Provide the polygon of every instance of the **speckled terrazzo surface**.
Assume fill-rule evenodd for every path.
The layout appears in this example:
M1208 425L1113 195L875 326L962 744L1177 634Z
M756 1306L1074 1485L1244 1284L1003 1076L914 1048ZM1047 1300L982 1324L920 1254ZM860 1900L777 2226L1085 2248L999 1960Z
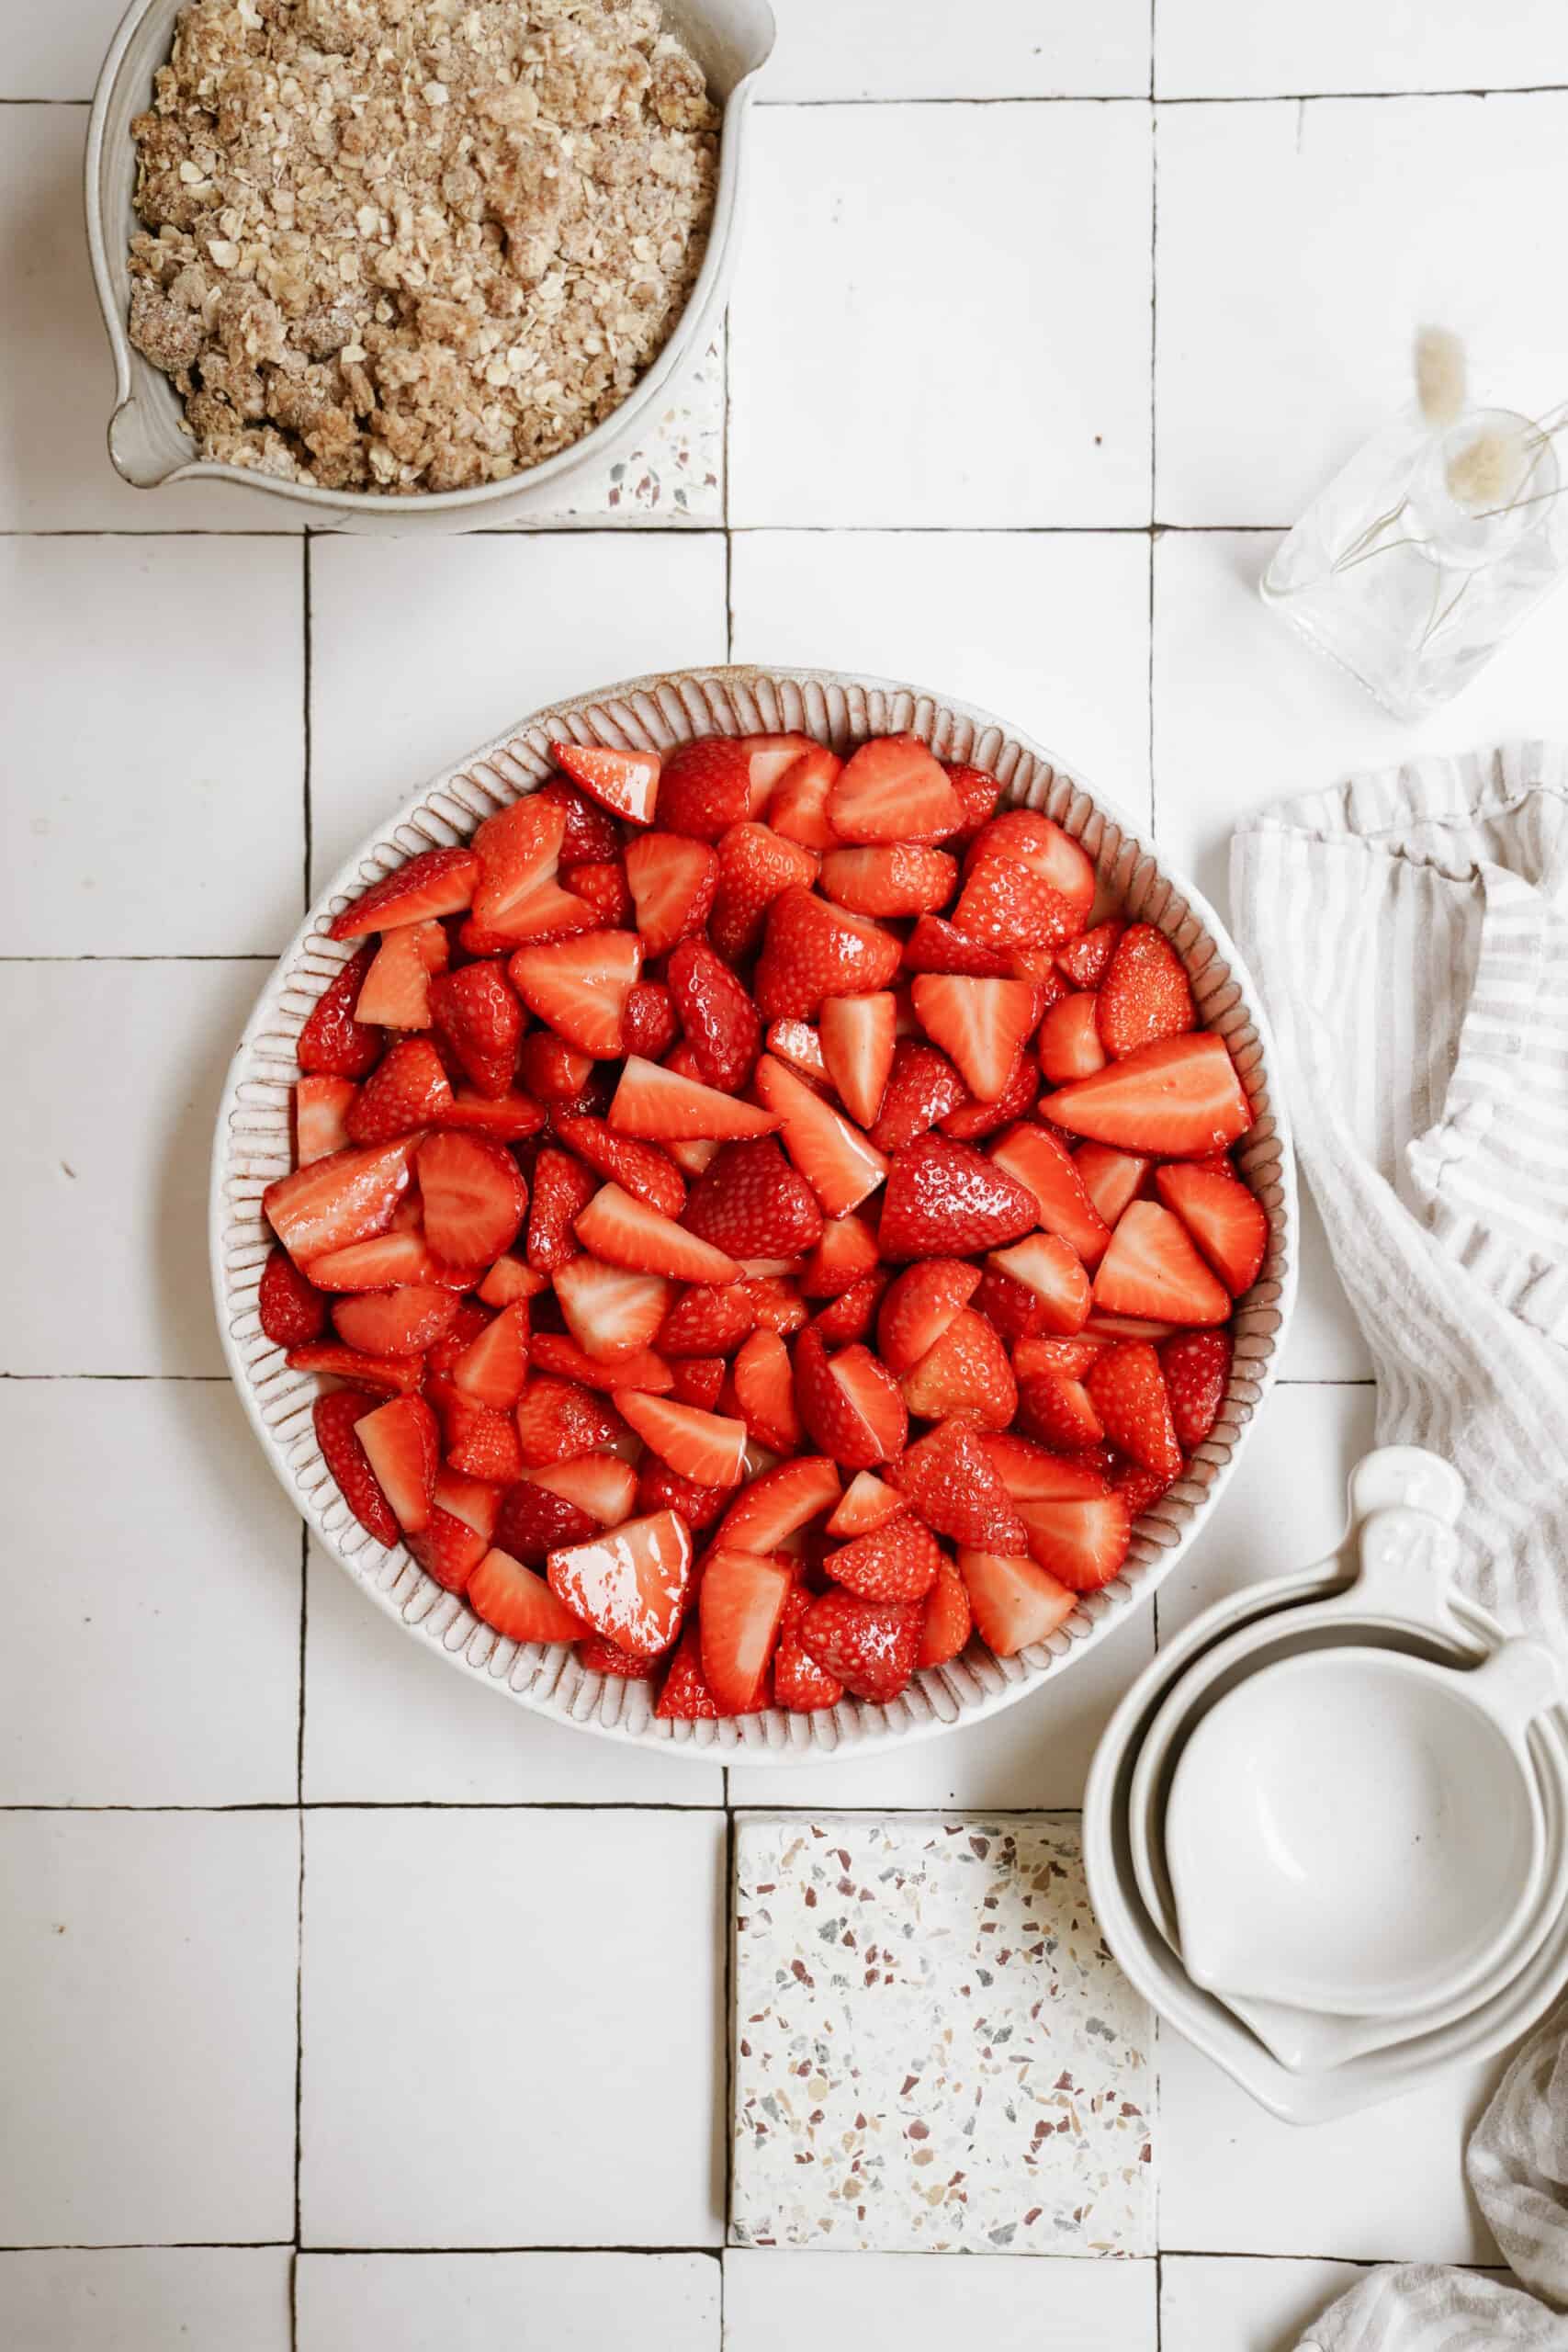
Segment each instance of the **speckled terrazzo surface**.
M1148 2012L1105 1951L1086 1890L1074 1816L829 1815L740 1817L735 1847L734 2131L730 2240L738 2245L859 2250L1111 2256L1147 2255L1155 2246L1151 2025Z

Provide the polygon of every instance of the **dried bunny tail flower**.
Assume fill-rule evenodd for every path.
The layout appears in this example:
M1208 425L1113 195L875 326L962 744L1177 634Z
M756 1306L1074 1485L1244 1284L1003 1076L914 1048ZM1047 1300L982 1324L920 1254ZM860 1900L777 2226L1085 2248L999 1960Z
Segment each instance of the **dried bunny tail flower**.
M1433 427L1445 427L1456 422L1464 409L1466 395L1466 367L1463 342L1450 330L1426 325L1418 330L1415 353L1417 399L1423 419Z
M1450 457L1446 467L1446 486L1456 503L1479 514L1508 503L1517 488L1524 458L1521 437L1516 430L1491 428L1480 432L1466 447Z

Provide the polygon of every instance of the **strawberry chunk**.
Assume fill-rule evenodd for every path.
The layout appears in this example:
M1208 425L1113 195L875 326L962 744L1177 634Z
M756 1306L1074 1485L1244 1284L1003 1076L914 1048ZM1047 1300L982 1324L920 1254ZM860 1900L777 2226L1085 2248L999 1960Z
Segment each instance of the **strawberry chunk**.
M878 1306L891 1279L888 1270L879 1266L820 1311L815 1318L815 1327L824 1342L847 1343L867 1338L874 1325Z
M621 1184L625 1190L667 1216L678 1217L685 1203L686 1187L680 1172L667 1154L657 1146L615 1134L604 1120L581 1114L556 1113L552 1124L560 1141L602 1175Z
M1204 1262L1178 1216L1157 1203L1135 1201L1124 1211L1093 1282L1095 1307L1121 1316L1155 1318L1168 1324L1204 1326L1226 1321L1233 1303L1227 1291Z
M1078 990L1098 991L1118 942L1127 927L1123 919L1111 916L1059 950L1055 960L1062 973Z
M355 1431L403 1533L419 1533L428 1524L440 1454L439 1433L434 1415L421 1396L410 1396L391 1398L360 1420Z
M528 1215L525 1252L528 1267L550 1275L581 1250L574 1230L575 1220L600 1189L594 1175L569 1154L547 1148L540 1151L535 1165L531 1204Z
M624 867L635 910L635 923L649 956L663 955L688 935L701 931L712 908L720 873L719 856L709 845L669 831L646 833L627 848Z
M1252 1125L1252 1111L1224 1041L1211 1031L1161 1040L1058 1090L1049 1098L1048 1115L1054 1124L1080 1136L1132 1152L1178 1158L1222 1149L1237 1140Z
M1093 865L1083 849L1060 826L1036 810L1016 808L995 818L979 831L964 860L966 873L993 857L1008 857L1021 862L1063 897L1075 912L1079 923L1086 922L1095 896L1096 882Z
M997 1098L970 1098L939 1121L942 1133L960 1140L976 1141L1007 1126L1035 1107L1039 1085L1038 1074L1030 1057L1021 1050L1016 1057L1010 1077Z
M831 1509L840 1497L840 1484L835 1463L824 1457L801 1456L782 1463L753 1478L732 1502L717 1531L716 1542L728 1548L771 1555L818 1515Z
M446 932L438 922L426 921L387 931L366 978L355 1010L355 1018L363 1023L406 1031L423 1030L432 1026L431 994L433 977L445 972L451 954Z
M494 1542L508 1555L533 1567L544 1563L549 1553L591 1539L603 1523L573 1498L540 1485L536 1478L525 1475L507 1486L501 1499L494 1530Z
M801 1288L807 1296L831 1298L844 1294L878 1264L876 1235L863 1219L852 1214L824 1222L818 1240L800 1277Z
M609 1125L618 1132L660 1142L696 1137L729 1139L773 1133L780 1124L774 1114L730 1097L666 1066L658 1066L638 1056L627 1057L608 1112Z
M958 883L957 861L942 851L911 842L833 849L822 861L818 880L823 894L836 904L856 913L879 918L901 918L932 913L947 903Z
M1098 1357L1086 1374L1085 1385L1099 1414L1107 1442L1166 1482L1180 1474L1182 1451L1175 1430L1167 1385L1155 1350L1147 1341L1131 1341L1111 1346Z
M570 1335L542 1329L530 1338L530 1363L539 1372L587 1387L615 1393L624 1389L637 1389L654 1395L671 1392L676 1385L671 1370L654 1351L644 1350L616 1357L599 1357L588 1352Z
M732 826L753 815L750 752L746 739L714 736L678 746L666 757L658 802L661 824L672 832L712 843Z
M822 1562L824 1572L838 1584L864 1599L876 1601L922 1600L935 1582L944 1555L929 1529L918 1516L906 1510L900 1516L829 1553Z
M1075 1250L1057 1234L1038 1232L1006 1249L991 1251L988 1262L1000 1272L1025 1287L1034 1299L1038 1329L1052 1335L1071 1336L1081 1330L1090 1309L1090 1280Z
M783 1339L775 1332L762 1327L750 1335L737 1354L732 1375L735 1401L751 1438L775 1453L790 1456L799 1449L803 1430L795 1401L792 1363Z
M786 1598L773 1660L773 1703L793 1712L809 1712L837 1704L843 1696L843 1684L818 1666L806 1651L799 1638L800 1623L814 1603L814 1594L795 1584Z
M1125 1496L1114 1490L1097 1497L1032 1500L1019 1505L1027 1531L1031 1557L1072 1594L1099 1589L1119 1573L1131 1538L1131 1515Z
M517 1407L516 1422L524 1462L530 1465L557 1464L608 1449L626 1433L621 1416L605 1401L581 1385L557 1377L531 1375Z
M925 914L916 923L903 950L903 964L909 972L981 977L1008 977L1011 970L1010 955L1004 949L975 938L939 916Z
M708 1169L694 1183L683 1219L687 1230L736 1259L767 1258L788 1259L815 1248L824 1233L824 1218L810 1186L790 1163L774 1137L725 1145Z
M423 1384L426 1360L418 1355L387 1358L371 1357L339 1343L321 1340L288 1349L285 1361L291 1370L329 1374L344 1380L375 1396L415 1395Z
M339 941L463 911L470 905L480 865L474 852L465 847L425 851L372 886L333 919L329 935Z
M736 1490L730 1486L702 1486L683 1478L651 1452L645 1452L637 1472L637 1510L645 1514L667 1509L675 1511L694 1533L707 1529L727 1510Z
M1024 1548L1025 1531L976 1431L965 1420L946 1420L908 1450L888 1470L889 1479L932 1531L964 1544L1010 1550Z
M564 1604L617 1646L638 1657L655 1657L670 1646L678 1630L689 1590L692 1555L691 1536L683 1521L668 1510L605 1530L588 1541L550 1553L547 1566L550 1589Z
M660 759L657 752L628 751L555 741L549 746L551 759L595 801L629 822L644 826L651 822L660 788Z
M621 931L592 931L563 940L534 944L515 951L508 965L509 978L525 1003L570 1046L595 1057L618 1054L622 1048L624 1007L630 988L639 976L644 948L637 933Z
M969 870L952 919L956 928L982 944L1010 951L1023 946L1057 950L1074 936L1081 924L1075 906L1039 874L1016 858L995 854L981 858Z
M1084 1142L1072 1154L1073 1165L1096 1213L1107 1229L1106 1239L1132 1200L1145 1187L1150 1163L1148 1157L1119 1151L1094 1142Z
M906 1508L902 1498L871 1471L857 1472L826 1524L827 1532L845 1541L872 1532L900 1514Z
M941 1419L962 1413L982 1429L1007 1428L1017 1411L1017 1385L1002 1341L985 1316L964 1307L943 1335L902 1380L902 1394L910 1413L920 1419Z
M615 1525L635 1514L637 1476L630 1464L615 1454L584 1455L555 1465L534 1465L529 1475L535 1486L578 1505L599 1525Z
M379 1057L383 1042L377 1031L355 1019L355 1008L376 951L367 945L359 949L327 985L302 1029L296 1050L300 1071L352 1080L367 1075Z
M818 876L818 859L808 848L781 838L772 826L744 821L731 826L717 842L718 880L707 929L715 949L732 965L753 953L760 941L768 908L789 887L808 887Z
M799 886L791 886L773 900L768 914L763 948L755 975L754 990L758 1009L764 1022L784 1018L814 1018L825 996L874 992L888 986L897 970L901 955L897 940L868 920L834 907Z
M333 1307L333 1323L344 1343L371 1355L404 1355L423 1352L450 1328L458 1312L458 1297L451 1291L435 1286L416 1284L391 1290L339 1296Z
M1038 1043L1041 1072L1054 1085L1061 1086L1088 1077L1106 1066L1106 1055L1100 1036L1098 997L1077 992L1063 998L1047 1011L1041 1023ZM1051 1098L1048 1115L1055 1117L1055 1097Z
M1038 1124L1022 1123L1009 1129L989 1152L990 1160L1026 1184L1035 1196L1040 1224L1048 1231L1061 1236L1090 1272L1098 1264L1110 1239L1110 1228L1089 1196L1082 1172L1062 1141Z
M1036 1225L1035 1199L1027 1186L965 1144L927 1133L895 1153L889 1170L879 1230L881 1251L886 1259L914 1259L933 1255L964 1256L1019 1238Z
M966 1588L953 1562L942 1553L935 1580L925 1601L920 1642L917 1656L917 1667L926 1668L947 1663L964 1649L973 1629L973 1613Z
M536 800L559 808L562 823L558 859L564 866L614 858L620 850L622 836L617 820L608 808L595 802L563 775L557 774L537 789Z
M728 1367L720 1357L688 1357L678 1360L670 1369L672 1393L677 1400L710 1411L716 1409L727 1382Z
M853 753L830 788L825 811L835 835L846 842L935 842L957 831L964 822L964 806L949 776L923 742L911 734L874 738Z
M407 1534L407 1548L429 1576L446 1590L464 1594L475 1570L487 1551L486 1538L460 1517L447 1511L433 1501L428 1522L423 1530Z
M516 994L497 962L474 963L454 972L443 972L431 981L429 995L431 1019L437 1038L452 1056L477 1092L492 1102L505 1097L512 1086L523 1029L523 1016Z
M684 1291L670 1310L654 1340L658 1352L664 1357L700 1357L711 1354L728 1355L754 1327L757 1319L747 1286L739 1284L732 1286L699 1285Z
M998 780L987 772L968 763L948 762L943 764L964 808L964 823L954 839L957 843L966 843L976 836L995 812L1001 790Z
M658 1063L677 1041L679 1027L670 993L662 983L638 979L627 993L623 1013L623 1038L626 1054Z
M318 1338L325 1326L328 1301L304 1271L299 1270L282 1245L274 1245L264 1266L258 1288L257 1311L263 1334L277 1347L293 1348Z
M429 1135L419 1147L416 1162L427 1242L437 1256L455 1265L489 1264L510 1248L521 1228L528 1203L527 1186L507 1148L479 1136L457 1133Z
M1266 1211L1247 1188L1230 1172L1218 1173L1190 1166L1168 1165L1156 1170L1155 1182L1160 1200L1178 1216L1207 1261L1233 1296L1239 1296L1258 1280L1268 1247L1269 1227Z
M802 1421L818 1448L848 1470L869 1468L897 1456L907 1437L908 1414L896 1383L883 1363L864 1345L854 1344L829 1359L817 1331L802 1331L795 1351L795 1397Z
M381 1143L433 1125L452 1106L452 1091L434 1046L425 1039L409 1038L394 1042L375 1071L365 1081L346 1114L345 1127L352 1143L366 1145Z
M698 1485L737 1485L744 1476L748 1432L744 1422L639 1391L621 1394L618 1404L625 1419L651 1449L682 1476Z
M1055 1498L1079 1498L1105 1492L1107 1481L1101 1469L1081 1456L1059 1454L1023 1437L1010 1432L988 1435L983 1441L987 1455L1014 1501Z
M882 1302L878 1321L878 1345L884 1363L897 1378L910 1372L941 1340L975 1295L981 1278L978 1269L958 1258L932 1258L908 1267L896 1278Z
M557 1269L554 1292L573 1340L591 1357L602 1360L626 1359L646 1350L668 1311L672 1285L664 1278L603 1262L584 1252Z
M362 1148L352 1148L293 1171L268 1186L262 1197L262 1212L298 1266L305 1266L331 1252L385 1231L408 1188L418 1137L410 1136Z
M1122 1059L1144 1046L1196 1029L1198 1017L1186 971L1172 944L1158 931L1145 922L1129 924L1113 949L1098 997L1098 1023L1101 1045L1111 1060Z
M1032 985L1021 980L921 974L914 979L912 992L916 1015L930 1039L949 1056L974 1098L989 1101L1001 1096L1013 1075L1022 1044L1036 1023L1037 1009Z
M399 1524L357 1434L358 1425L378 1408L371 1399L348 1388L318 1396L312 1408L313 1427L324 1461L356 1521L378 1543L389 1547L399 1540Z
M935 1047L917 1040L904 1039L897 1044L880 1112L869 1136L874 1148L892 1155L936 1125L941 1118L962 1106L968 1098L964 1083L947 1057Z
M773 791L768 803L768 823L777 836L816 851L831 851L840 840L827 818L827 803L844 763L826 746L813 745L790 765Z
M721 1713L745 1713L765 1698L768 1675L793 1579L788 1570L758 1555L716 1545L706 1555L697 1600L702 1671Z
M973 1612L975 1623L990 1648L999 1657L1011 1657L1027 1645L1044 1642L1065 1623L1077 1605L1076 1593L1029 1556L974 1549L959 1553L958 1566Z
M1172 1423L1179 1446L1189 1456L1210 1436L1228 1385L1232 1362L1232 1344L1227 1333L1210 1330L1180 1333L1164 1340L1158 1348L1159 1362L1169 1396Z
M886 1703L905 1690L915 1668L925 1612L918 1601L871 1602L841 1590L818 1597L801 1618L797 1637L809 1657L853 1695L868 1702Z
M723 1283L734 1281L740 1271L735 1260L723 1250L631 1195L616 1183L603 1185L575 1220L575 1231L583 1247L608 1264L690 1283Z
M817 1093L802 1078L768 1054L757 1064L755 1089L771 1113L778 1117L788 1156L813 1191L826 1216L839 1217L857 1208L884 1180L888 1163L865 1135Z
M750 995L733 972L720 961L705 940L682 940L667 959L666 978L699 1080L727 1094L738 1091L750 1076L761 1043L761 1025Z
M862 1129L869 1127L878 1115L893 1059L896 1042L897 1001L890 992L881 991L863 996L829 998L821 1006L819 1033L825 1068L847 1114Z
M721 1712L702 1673L699 1630L694 1621L688 1623L674 1650L654 1713L659 1720L694 1721L716 1719Z
M579 1639L586 1630L583 1621L558 1599L544 1577L500 1547L489 1549L469 1577L466 1596L469 1608L505 1637L518 1642L556 1643Z

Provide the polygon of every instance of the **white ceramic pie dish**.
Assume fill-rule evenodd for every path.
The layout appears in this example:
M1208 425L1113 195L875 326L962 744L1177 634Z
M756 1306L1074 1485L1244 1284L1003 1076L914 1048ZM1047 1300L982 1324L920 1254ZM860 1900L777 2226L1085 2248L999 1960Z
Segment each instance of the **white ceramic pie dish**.
M1293 1163L1272 1043L1256 989L1218 918L1190 885L1170 874L1116 812L1038 745L982 710L912 688L845 673L743 668L668 673L637 680L539 710L430 783L335 875L265 984L237 1051L219 1111L210 1195L210 1255L220 1337L237 1389L276 1475L323 1545L385 1611L479 1681L554 1719L620 1739L655 1743L668 1752L792 1761L932 1736L994 1713L1065 1670L1111 1626L1143 1606L1211 1513L1276 1368L1294 1294L1298 1241ZM1269 1217L1269 1249L1259 1281L1236 1311L1232 1379L1213 1430L1180 1479L1138 1523L1122 1572L1083 1603L1050 1642L1002 1661L976 1644L947 1667L923 1672L887 1707L852 1702L806 1715L775 1709L735 1721L670 1724L654 1718L649 1687L583 1671L570 1646L520 1645L503 1639L425 1574L401 1546L385 1550L354 1521L319 1453L310 1419L318 1381L290 1369L259 1329L255 1293L272 1237L260 1214L261 1193L291 1165L290 1110L299 1032L349 950L325 937L333 915L371 881L424 849L465 839L490 811L532 789L550 773L548 741L563 737L660 750L706 733L801 731L838 746L905 729L920 734L943 757L971 761L998 777L1009 803L1042 808L1080 841L1130 912L1164 929L1184 956L1201 1015L1229 1044L1259 1115L1236 1159Z

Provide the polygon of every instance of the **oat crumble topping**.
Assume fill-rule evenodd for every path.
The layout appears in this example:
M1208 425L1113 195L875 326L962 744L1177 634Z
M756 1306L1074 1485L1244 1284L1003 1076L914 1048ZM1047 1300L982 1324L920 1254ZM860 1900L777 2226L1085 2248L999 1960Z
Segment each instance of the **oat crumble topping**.
M694 285L706 243L716 179L718 116L693 55L662 24L658 0L195 0L178 20L171 60L156 75L154 106L133 122L139 161L130 335L184 396L187 426L206 457L327 488L403 493L456 490L505 478L571 445L618 406L665 343Z

